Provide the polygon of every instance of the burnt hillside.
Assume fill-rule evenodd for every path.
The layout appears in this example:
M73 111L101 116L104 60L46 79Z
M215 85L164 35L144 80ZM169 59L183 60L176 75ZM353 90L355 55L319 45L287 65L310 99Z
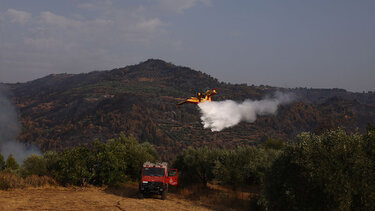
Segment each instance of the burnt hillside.
M339 89L308 89L304 88L286 89L267 86L258 86L236 85L220 82L207 74L184 67L177 66L160 60L151 59L137 65L106 71L98 71L82 74L56 74L25 83L8 84L13 93L13 101L18 107L23 128L19 140L26 142L31 142L38 145L44 150L61 150L67 147L83 145L88 145L96 139L104 141L117 135L122 132L129 135L134 135L142 142L147 141L155 145L165 160L169 159L186 147L192 146L213 145L223 147L233 147L239 145L257 144L271 137L290 141L297 134L303 131L310 131L319 132L332 127L341 126L353 132L356 128L363 130L368 123L375 124L375 93L354 93ZM276 116L260 117L255 123L242 123L234 127L218 132L203 129L199 117L199 112L195 105L187 105L180 108L175 107L177 102L198 92L210 88L218 88L218 94L213 100L231 99L240 101L246 99L258 99L277 90L297 93L298 100L288 106L282 106Z

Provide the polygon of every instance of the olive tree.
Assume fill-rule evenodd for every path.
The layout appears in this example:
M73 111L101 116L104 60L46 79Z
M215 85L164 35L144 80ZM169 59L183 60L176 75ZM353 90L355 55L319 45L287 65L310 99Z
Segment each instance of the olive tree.
M264 192L267 204L270 210L375 210L375 171L374 154L375 139L372 131L367 132L366 136L358 134L348 134L342 129L329 131L319 136L309 133L302 133L299 137L299 143L294 146L289 146L280 157L276 159L266 177Z
M46 161L43 156L32 154L24 160L22 165L21 168L21 172L22 176L36 175L40 176L48 174L47 173Z

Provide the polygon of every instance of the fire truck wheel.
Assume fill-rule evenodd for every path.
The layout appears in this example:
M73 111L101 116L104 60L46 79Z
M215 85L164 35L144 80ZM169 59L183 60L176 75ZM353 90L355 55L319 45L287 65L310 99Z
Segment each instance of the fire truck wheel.
M143 199L144 197L142 193L140 192L139 191L137 195L138 199Z
M167 196L168 189L165 189L162 193L161 199L164 200L168 197Z

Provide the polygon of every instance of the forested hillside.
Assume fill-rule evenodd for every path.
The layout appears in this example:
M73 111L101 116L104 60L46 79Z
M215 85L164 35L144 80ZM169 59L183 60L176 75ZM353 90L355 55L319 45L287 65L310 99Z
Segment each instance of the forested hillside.
M324 130L340 126L352 132L358 128L363 131L369 123L375 125L375 93L354 93L339 89L309 89L305 88L285 89L267 86L249 86L245 84L238 85L221 82L207 74L184 67L174 65L160 60L151 59L137 65L106 71L98 71L82 74L56 74L25 83L8 84L13 94L12 99L18 108L23 130L18 138L24 142L35 143L43 150L61 150L67 147L80 146L87 146L97 139L103 141L117 136L122 132L127 135L133 135L142 142L149 142L155 145L163 159L169 160L184 149L190 146L198 147L208 145L231 148L235 146L256 144L271 139L293 140L296 134L306 131L320 133ZM254 123L243 122L236 126L219 132L212 132L207 129L203 129L198 108L194 105L185 105L180 108L176 107L177 102L210 88L218 88L218 93L213 100L230 99L240 101L247 99L259 99L276 91L293 92L298 96L292 104L280 106L277 115L258 118Z

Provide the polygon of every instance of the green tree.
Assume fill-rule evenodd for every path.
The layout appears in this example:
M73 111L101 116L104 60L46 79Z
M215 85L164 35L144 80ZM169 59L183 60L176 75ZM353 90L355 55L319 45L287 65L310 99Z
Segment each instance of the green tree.
M128 178L126 174L126 164L125 160L126 154L126 150L124 145L114 140L110 140L105 145L97 141L94 143L94 147L93 151L95 159L95 164L94 169L95 173L90 183L97 185L104 185L102 184L114 185L123 182Z
M139 179L140 172L142 167L143 163L147 161L153 162L157 160L159 158L158 154L152 145L147 142L140 144L138 142L133 136L127 137L123 134L122 133L119 137L113 140L116 143L123 144L125 152L126 173L131 179L135 180Z
M221 183L226 184L234 185L234 187L242 185L262 184L264 179L264 175L266 171L270 168L272 163L280 153L278 150L259 148L247 146L248 147L239 147L234 150L222 150L218 159L216 162L215 169L214 168L215 179L219 180Z
M248 161L249 160L247 156L243 158L243 154L238 153L238 149L236 150L225 150L221 151L219 157L215 162L214 173L214 177L223 184L224 184L234 185L234 187L238 186L240 184L244 184L245 182L245 177L244 166Z
M105 143L101 143L96 140L90 148L80 147L65 151L57 158L52 154L48 155L50 162L47 162L47 169L51 169L56 172L55 175L56 179L64 185L66 184L81 185L88 183L96 185L115 185L129 179L135 180L139 178L139 174L143 164L146 161L155 161L158 157L156 150L148 143L139 144L137 140L133 137L126 137L123 133L117 138L109 140Z
M276 140L272 138L269 138L265 141L264 146L267 149L274 149L279 150L283 149L286 145L286 143L281 139L276 139Z
M46 161L43 156L39 156L39 155L34 154L32 155L31 155L24 160L21 169L21 175L25 177L31 175L36 175L40 176L45 175L47 174L47 170Z
M374 171L375 163L375 127L368 127L366 133L363 137L364 145L363 143L363 148L365 152L366 156L371 162L365 164L366 160L362 160L363 167L367 166L371 168L372 163L372 171L366 173L362 178L360 177L357 178L358 189L362 192L358 192L356 199L353 203L353 207L357 207L359 211L371 207L373 211L375 206L374 204L375 202L375 169Z
M57 164L59 170L56 174L56 178L60 183L64 185L68 184L77 185L83 185L88 184L90 180L94 177L95 172L94 171L94 166L95 162L90 149L83 147L78 147L62 152L60 155L60 159Z
M57 172L59 171L58 167L58 163L60 159L60 155L57 152L53 151L48 151L43 154L44 161L45 159L46 165L47 175L51 177L55 177Z
M182 173L182 179L183 183L195 183L199 182L206 187L208 182L214 178L214 168L217 160L220 154L220 149L213 149L206 147L196 149L190 148L184 151L183 155L179 156L176 160L173 165L174 168L178 168Z
M3 155L0 153L0 171L4 170L5 168L5 164Z
M284 153L277 159L276 159L266 177L264 192L267 204L270 210L375 210L375 165L373 157L375 142L372 132L368 132L365 136L357 134L348 135L343 129L329 131L319 136L308 133L302 133L299 137L299 143L292 147L288 147Z
M19 169L19 165L15 159L12 154L10 154L7 159L6 162L6 169L11 170L15 170Z

